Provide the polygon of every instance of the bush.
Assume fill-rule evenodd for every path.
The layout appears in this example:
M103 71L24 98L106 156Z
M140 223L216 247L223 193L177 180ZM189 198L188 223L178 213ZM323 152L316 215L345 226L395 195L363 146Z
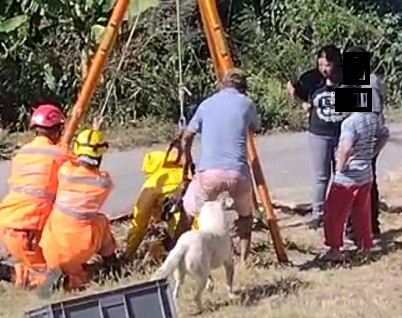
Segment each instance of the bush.
M284 86L282 81L280 79L272 77L267 77L263 72L255 74L250 74L250 85L253 96L256 101L261 121L261 125L263 128L263 132L280 127L281 128L287 130L300 130L304 125L305 121L305 117L295 103L290 100Z
M222 1L219 7L223 22L231 39L230 43L236 63L249 73L251 92L261 114L264 131L277 127L296 129L303 127L304 119L297 107L287 98L284 87L287 80L313 65L312 57L315 50L326 43L333 43L343 48L348 45L361 43L373 52L377 66L376 70L385 80L390 92L388 103L394 108L400 107L402 64L402 40L401 13L391 1L369 1L367 6L356 0L284 0L278 1L244 0ZM91 103L90 115L100 110L103 106L108 87L112 85L112 94L105 108L109 126L117 128L151 116L172 122L179 120L178 77L178 61L175 7L174 2L162 1L159 7L149 10L142 15L121 70L115 82L113 80L131 25L125 23L98 89ZM12 130L22 130L32 102L43 96L59 98L69 110L76 99L81 80L82 48L89 45L83 32L76 26L60 23L58 18L40 32L24 33L24 41L16 41L18 47L11 52L0 56L0 104L3 128L9 124ZM181 5L182 27L183 81L193 95L186 98L186 113L191 115L192 106L196 104L215 88L215 80L195 0L185 0ZM22 35L20 30L6 35L17 38ZM91 21L96 21L92 12ZM5 18L0 14L0 22Z
M161 118L157 118L149 116L131 125L126 125L116 129L109 129L108 138L111 142L111 148L122 150L132 147L141 146L151 146L154 144L166 143L171 142L176 135L178 131L174 123L168 120L161 120Z

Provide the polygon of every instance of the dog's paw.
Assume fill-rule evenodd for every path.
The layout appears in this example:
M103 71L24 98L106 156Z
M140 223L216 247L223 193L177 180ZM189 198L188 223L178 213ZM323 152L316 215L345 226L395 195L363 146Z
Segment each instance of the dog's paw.
M228 299L232 301L235 301L240 299L240 295L237 294L233 292L228 292Z

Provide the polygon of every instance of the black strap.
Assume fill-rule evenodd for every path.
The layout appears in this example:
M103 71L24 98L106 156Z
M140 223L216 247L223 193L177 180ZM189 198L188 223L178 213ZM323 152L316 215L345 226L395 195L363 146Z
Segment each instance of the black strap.
M179 165L181 162L181 160L183 152L181 144L182 131L169 145L168 149L167 149L163 165L165 167L169 166L168 165L168 159L170 154L173 149L177 149L178 153L176 158L171 164L175 165Z

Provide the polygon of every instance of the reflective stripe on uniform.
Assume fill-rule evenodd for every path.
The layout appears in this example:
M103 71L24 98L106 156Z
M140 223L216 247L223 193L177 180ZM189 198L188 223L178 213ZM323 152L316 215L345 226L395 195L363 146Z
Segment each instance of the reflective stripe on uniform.
M90 185L95 185L100 186L106 188L110 186L111 185L111 181L107 178L103 178L99 176L76 176L68 175L64 173L60 173L58 178L62 178L70 182L75 183Z
M39 154L44 155L59 156L63 156L64 154L62 150L61 149L57 149L56 146L38 147L30 146L26 146L16 151L17 154Z
M54 208L72 217L82 220L88 220L96 217L97 215L97 213L89 212L83 212L58 203L57 202L54 204Z
M17 192L26 194L31 195L38 198L42 198L50 201L54 201L56 195L50 192L49 192L42 189L33 188L22 185L12 184L9 185L10 190Z
M56 199L54 204L54 208L66 214L78 219L90 219L99 213L100 208L104 202L105 198L110 190L112 182L108 174L103 175L99 172L95 174L84 173L78 173L79 169L79 165L76 173L70 166L74 167L75 163L69 163L66 165L61 167L59 171L59 187L57 193Z
M75 211L82 210L85 212L92 213L96 213L99 211L101 202L97 196L87 193L83 195L86 191L81 192L80 190L76 189L67 190L59 187L56 198L56 203L62 206L67 206L69 207L74 206Z

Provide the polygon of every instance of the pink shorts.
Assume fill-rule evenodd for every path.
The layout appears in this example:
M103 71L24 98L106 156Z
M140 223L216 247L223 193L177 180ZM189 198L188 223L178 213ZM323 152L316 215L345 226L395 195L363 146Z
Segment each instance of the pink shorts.
M234 209L239 213L239 215L244 217L252 215L252 182L238 172L227 170L207 170L196 174L190 183L186 192L183 198L183 206L186 213L193 216L198 212L205 201L210 200L215 200L220 193L228 191L230 196L234 199Z

